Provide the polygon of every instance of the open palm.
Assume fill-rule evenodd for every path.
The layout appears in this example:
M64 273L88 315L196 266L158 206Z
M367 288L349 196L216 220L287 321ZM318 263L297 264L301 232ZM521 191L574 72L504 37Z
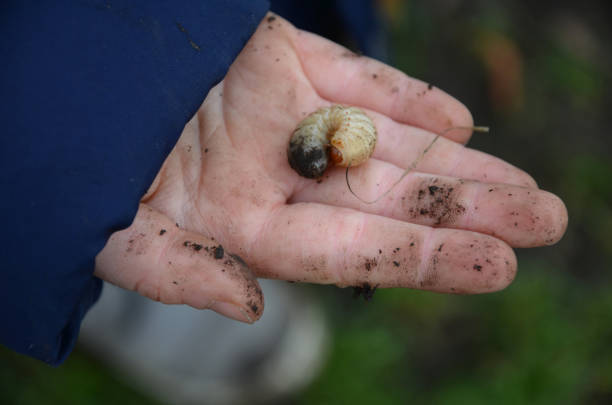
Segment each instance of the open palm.
M539 190L530 175L498 159L463 146L471 134L465 130L450 131L438 141L418 165L391 193L375 204L363 204L348 191L343 168L332 168L318 182L300 177L287 164L287 143L297 123L316 108L337 104L355 105L365 110L377 126L379 137L374 156L364 165L351 169L351 187L364 199L372 199L385 192L437 134L451 127L472 125L471 115L462 104L435 88L369 58L360 57L331 42L297 29L271 13L263 22L229 70L224 80L211 90L197 114L190 120L146 196L131 227L113 235L96 260L96 276L164 303L183 303L199 308L209 308L230 317L250 323L261 316L264 301L256 276L294 281L368 287L409 287L441 292L478 293L498 290L510 284L516 272L516 260L511 247L529 247L554 243L563 235L568 220L564 205L555 195Z

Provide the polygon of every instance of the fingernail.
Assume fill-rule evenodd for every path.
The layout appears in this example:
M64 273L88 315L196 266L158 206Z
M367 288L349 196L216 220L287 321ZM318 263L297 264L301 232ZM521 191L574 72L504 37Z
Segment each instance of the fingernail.
M246 310L234 304L222 302L216 302L210 309L222 315L235 320L251 324L253 323L253 320Z

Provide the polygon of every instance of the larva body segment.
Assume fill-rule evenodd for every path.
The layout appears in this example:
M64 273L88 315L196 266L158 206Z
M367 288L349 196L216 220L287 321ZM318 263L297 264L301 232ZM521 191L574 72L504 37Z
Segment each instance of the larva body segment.
M339 105L321 108L308 116L298 124L291 138L288 149L288 159L291 166L299 175L309 178L318 178L324 173L331 159L335 164L343 167L359 165L366 161L373 153L377 138L376 128L370 118L361 110L355 107L347 107Z

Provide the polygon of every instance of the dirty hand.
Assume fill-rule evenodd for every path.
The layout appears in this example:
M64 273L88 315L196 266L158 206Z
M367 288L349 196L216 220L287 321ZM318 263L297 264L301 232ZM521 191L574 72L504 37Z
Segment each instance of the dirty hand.
M439 140L413 171L388 195L375 204L364 205L347 190L344 168L331 168L319 182L299 177L287 163L287 143L297 123L316 108L333 104L355 105L365 110L377 126L379 137L373 157L362 166L351 169L351 186L362 198L373 199L393 183L436 135L449 127L473 125L471 115L464 106L440 90L371 59L354 54L329 41L296 29L279 17L269 14L231 67L224 80L210 91L198 112L188 124L140 206L135 222L127 229L114 234L96 260L96 276L164 303L183 303L198 308L209 308L235 319L251 322L262 316L263 298L256 277L306 282L368 287L406 287L453 293L483 293L505 288L515 276L517 261L511 247L530 247L552 244L560 239L568 223L565 207L555 195L539 190L530 175L496 158L465 147L470 131L451 131Z

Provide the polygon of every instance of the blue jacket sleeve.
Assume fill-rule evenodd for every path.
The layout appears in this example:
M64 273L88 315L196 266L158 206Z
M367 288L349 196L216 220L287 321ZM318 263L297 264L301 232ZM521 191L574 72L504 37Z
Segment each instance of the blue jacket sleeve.
M267 0L185 0L178 2L157 0L121 1L75 0L37 1L4 1L0 7L0 122L2 126L0 151L0 342L6 346L54 365L61 363L74 346L82 318L100 294L101 281L92 276L94 259L112 232L127 227L135 215L140 197L144 194L185 125L200 105L210 88L222 79L230 65L267 11Z

